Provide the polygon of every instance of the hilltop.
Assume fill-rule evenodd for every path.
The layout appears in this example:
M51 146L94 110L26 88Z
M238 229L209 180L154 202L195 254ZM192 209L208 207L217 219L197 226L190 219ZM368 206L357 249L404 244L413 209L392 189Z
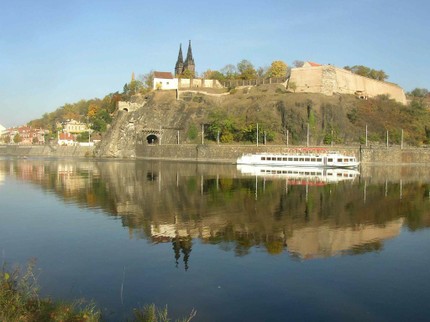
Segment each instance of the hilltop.
M423 102L415 101L406 106L384 96L362 101L353 95L340 95L328 96L320 94L296 93L286 90L284 86L271 84L232 89L228 95L225 90L195 91L180 91L178 100L175 91L153 91L147 94L132 97L129 102L133 108L117 109L114 120L97 152L99 156L128 157L134 155L136 143L159 143L160 138L163 144L177 144L179 134L179 143L201 143L201 128L204 123L205 144L216 144L218 138L221 144L255 144L258 122L259 132L259 140L262 144L266 140L268 144L286 144L288 135L289 144L305 144L308 125L311 145L335 144L356 145L364 143L366 124L368 129L368 139L370 144L385 144L387 130L390 144L400 144L402 129L405 144L416 146L427 144L430 139L430 129L426 126L430 120L430 115Z

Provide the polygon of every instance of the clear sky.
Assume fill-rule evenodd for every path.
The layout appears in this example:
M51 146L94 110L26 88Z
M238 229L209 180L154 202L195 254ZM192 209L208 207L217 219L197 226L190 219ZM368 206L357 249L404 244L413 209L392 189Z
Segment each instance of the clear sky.
M273 60L282 60L290 65L295 60L311 61L343 67L347 65L363 65L387 72L389 81L400 84L407 92L417 87L430 89L430 1L426 0L293 0L221 0L215 1L193 0L188 1L102 0L12 0L0 0L1 15L0 24L0 124L7 127L21 125L67 103L73 103L82 99L101 98L109 93L122 90L124 84L130 81L132 72L139 76L153 70L173 72L181 42L185 56L189 40L191 40L197 73L201 73L208 69L218 70L229 64L236 64L243 59L249 60L256 68L270 65Z

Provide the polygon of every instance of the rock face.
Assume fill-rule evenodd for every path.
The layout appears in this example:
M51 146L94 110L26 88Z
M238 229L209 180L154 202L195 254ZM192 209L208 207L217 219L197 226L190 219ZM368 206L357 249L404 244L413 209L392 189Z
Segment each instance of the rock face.
M185 130L192 113L194 119L199 113L199 107L191 107L184 101L176 100L175 92L159 92L151 94L139 101L135 102L131 105L121 101L120 107L125 107L117 110L114 121L95 152L96 157L131 158L136 158L136 144L165 144L177 142L179 132L181 138L185 138Z

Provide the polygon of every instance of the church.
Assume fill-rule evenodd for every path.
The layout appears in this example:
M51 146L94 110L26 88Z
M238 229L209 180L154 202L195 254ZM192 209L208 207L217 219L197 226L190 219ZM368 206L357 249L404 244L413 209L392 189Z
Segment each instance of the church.
M191 41L190 39L185 62L183 59L182 48L182 44L180 44L178 58L175 67L175 77L179 77L183 75L194 77L195 75L195 64L194 59L192 54Z

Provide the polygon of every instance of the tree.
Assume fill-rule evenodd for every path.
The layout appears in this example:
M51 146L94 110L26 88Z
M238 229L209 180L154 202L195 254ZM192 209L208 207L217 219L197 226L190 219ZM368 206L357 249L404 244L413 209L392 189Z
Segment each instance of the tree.
M19 143L22 141L22 138L19 133L16 133L13 139L14 143L18 144Z
M192 71L187 69L188 70L186 70L182 73L181 77L187 79L191 79L195 77L194 71L193 73Z
M287 64L280 60L276 60L278 61L273 61L267 73L268 77L275 78L279 78L284 77L287 75L287 71L288 67Z
M416 88L408 94L414 97L421 97L423 98L429 95L429 91L425 88Z
M220 70L222 74L223 74L225 78L230 80L233 79L237 78L237 70L236 66L232 65L233 64L228 64Z
M142 78L142 82L146 88L147 89L151 90L153 87L154 73L155 72L151 70L151 71L146 74L145 74L140 78Z
M303 67L304 63L303 61L299 60L294 60L293 63L294 67L298 68Z
M220 71L213 71L209 69L207 71L203 73L203 78L206 79L210 79L217 80L221 82L225 81L226 78L225 77Z
M349 66L345 66L344 69L348 70L355 74L359 75L373 79L384 81L388 79L388 75L382 70L377 70L361 65L355 65L351 67Z
M288 81L288 88L289 88L295 92L297 88L297 84L294 82L290 81L289 83Z
M266 66L264 67L259 67L257 70L257 75L259 78L263 78L267 76L269 69L270 68Z
M100 107L93 103L92 102L89 106L87 116L90 118L96 117L95 116L100 109Z
M257 77L257 73L254 67L251 62L245 59L244 59L237 64L237 69L239 73L239 78L246 80L253 79L254 79Z

